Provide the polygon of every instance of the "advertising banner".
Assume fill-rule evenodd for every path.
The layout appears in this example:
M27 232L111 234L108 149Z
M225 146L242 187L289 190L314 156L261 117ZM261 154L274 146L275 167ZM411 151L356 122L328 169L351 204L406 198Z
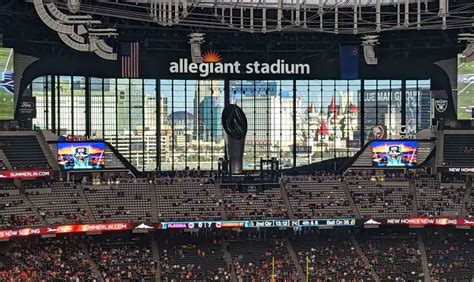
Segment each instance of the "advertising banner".
M377 219L371 219L363 221L364 226L377 225L396 225L419 226L453 226L474 227L474 219L460 218L444 218L446 217L438 218L414 217L412 218L399 218Z
M63 225L48 227L21 228L16 229L2 230L0 232L0 240L4 240L13 237L18 237L34 235L66 234L79 233L96 232L119 231L125 231L134 229L135 224L131 223L95 223L93 224L83 224Z
M48 170L19 170L15 171L0 171L0 179L6 179L25 178L33 178L50 177L52 174L52 172Z

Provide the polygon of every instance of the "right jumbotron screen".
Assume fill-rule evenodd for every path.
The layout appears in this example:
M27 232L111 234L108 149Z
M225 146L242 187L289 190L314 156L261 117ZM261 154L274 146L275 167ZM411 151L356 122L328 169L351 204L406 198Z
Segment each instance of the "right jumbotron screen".
M373 166L380 167L412 167L416 165L417 161L417 145L418 145L416 141L373 141L372 146L373 159L372 157Z
M457 85L457 115L459 120L469 120L473 119L474 112L474 61L468 62L463 55L459 54L458 57L458 66L457 68L458 72Z

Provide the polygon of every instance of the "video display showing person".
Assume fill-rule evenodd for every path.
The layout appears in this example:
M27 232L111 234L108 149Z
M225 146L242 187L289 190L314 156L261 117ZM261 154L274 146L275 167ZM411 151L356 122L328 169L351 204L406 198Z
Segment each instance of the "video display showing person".
M105 144L102 142L58 142L58 164L62 166L64 170L89 169L103 169L105 161L104 160Z
M417 141L375 141L372 143L373 155L372 160L373 166L382 167L401 167L399 166L411 167L415 166L417 162Z

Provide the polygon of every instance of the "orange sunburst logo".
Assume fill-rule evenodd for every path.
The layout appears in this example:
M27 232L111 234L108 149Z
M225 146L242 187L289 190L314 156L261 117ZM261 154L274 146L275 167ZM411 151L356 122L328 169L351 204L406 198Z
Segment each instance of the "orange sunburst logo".
M220 54L214 51L208 51L201 57L203 58L203 62L208 63L218 63L222 61L222 56L221 58Z

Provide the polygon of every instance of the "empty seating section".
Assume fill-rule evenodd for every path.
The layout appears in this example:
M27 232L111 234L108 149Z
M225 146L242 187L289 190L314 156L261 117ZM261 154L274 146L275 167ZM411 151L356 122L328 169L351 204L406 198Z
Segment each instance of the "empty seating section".
M471 134L445 134L444 137L443 158L444 157L443 161L444 165L449 166L465 166L472 167L474 164L474 157L473 153L474 143L474 136Z
M178 183L166 185L159 184L155 186L157 204L158 218L161 220L183 220L194 219L198 220L213 219L218 219L222 218L219 206L222 202L218 195L215 184L209 183L209 180L202 181Z
M96 264L100 274L105 281L155 281L155 275L157 267L157 263L153 258L150 242L144 238L136 237L138 238L128 238L123 240L119 238L110 239L102 238L90 242L89 249L90 254Z
M40 226L41 224L40 220L31 209L24 200L21 195L16 195L5 193L0 193L0 227L3 228L17 227L30 226Z
M404 234L367 230L367 234L359 234L358 241L362 249L382 281L415 281L423 279L423 274L420 253L418 249L418 244L416 234Z
M346 196L339 180L326 180L323 178L317 178L310 181L302 182L295 182L290 180L290 182L285 184L286 189L292 210L296 218L308 218L327 217L325 218L348 216L353 216L349 201Z
M215 237L197 237L192 234L187 234L183 233L158 239L158 247L160 251L161 276L163 281L174 279L177 281L207 281L210 279L220 281L225 280L230 281L230 273L224 259L224 254L222 250L223 246L221 240Z
M83 188L78 188L74 185L70 183L54 182L51 187L49 192L40 191L27 193L28 197L41 214L50 224L59 223L76 223L94 221L88 215L84 204L84 200L78 190Z
M272 268L272 260L274 260L275 272L276 280L281 282L284 277L288 281L297 281L297 271L291 259L286 246L286 242L282 239L276 238L268 238L265 240L250 237L245 239L230 239L228 247L230 253L232 257L237 278L240 281L251 281L252 278L259 277L263 281L267 281L271 280Z
M436 180L432 178L423 178L415 181L415 188L419 215L424 216L451 216L455 217L460 216L462 206L464 198L465 184L453 183L440 183Z
M53 239L27 238L29 240L23 240L11 241L6 248L1 251L1 256L11 259L8 269L4 272L0 269L0 281L93 281L92 269L89 260L82 249L77 243L77 238L64 237ZM6 277L2 277L5 273Z
M474 279L473 269L474 263L474 253L471 246L474 244L474 236L473 232L467 231L457 231L441 230L441 229L434 232L427 232L423 234L431 278L434 281L438 281L442 278L446 281L473 281Z
M115 184L107 186L84 186L85 195L94 216L97 221L129 221L133 220L151 222L151 205L150 188L148 184L127 184Z
M408 181L381 182L377 181L350 179L352 180L347 180L348 187L355 204L360 212L361 216L372 217L377 217L381 218L386 217L406 217L412 214L413 195L411 195Z
M227 187L222 189L223 195L223 199L227 216L232 219L257 219L261 218L265 219L276 218L288 218L288 212L283 201L283 197L279 187L269 187L262 191L258 191L250 189L246 189L246 191L238 190L237 187L232 188Z
M12 166L18 169L41 168L49 168L49 165L47 159L42 150L36 136L34 135L12 135L10 136L0 135L0 141L2 145L0 149L2 149Z
M301 266L306 272L306 265L308 259L308 270L311 281L371 281L372 277L370 271L366 268L362 258L357 253L350 239L346 234L340 233L329 232L318 233L312 233L297 237L291 241L292 244Z

